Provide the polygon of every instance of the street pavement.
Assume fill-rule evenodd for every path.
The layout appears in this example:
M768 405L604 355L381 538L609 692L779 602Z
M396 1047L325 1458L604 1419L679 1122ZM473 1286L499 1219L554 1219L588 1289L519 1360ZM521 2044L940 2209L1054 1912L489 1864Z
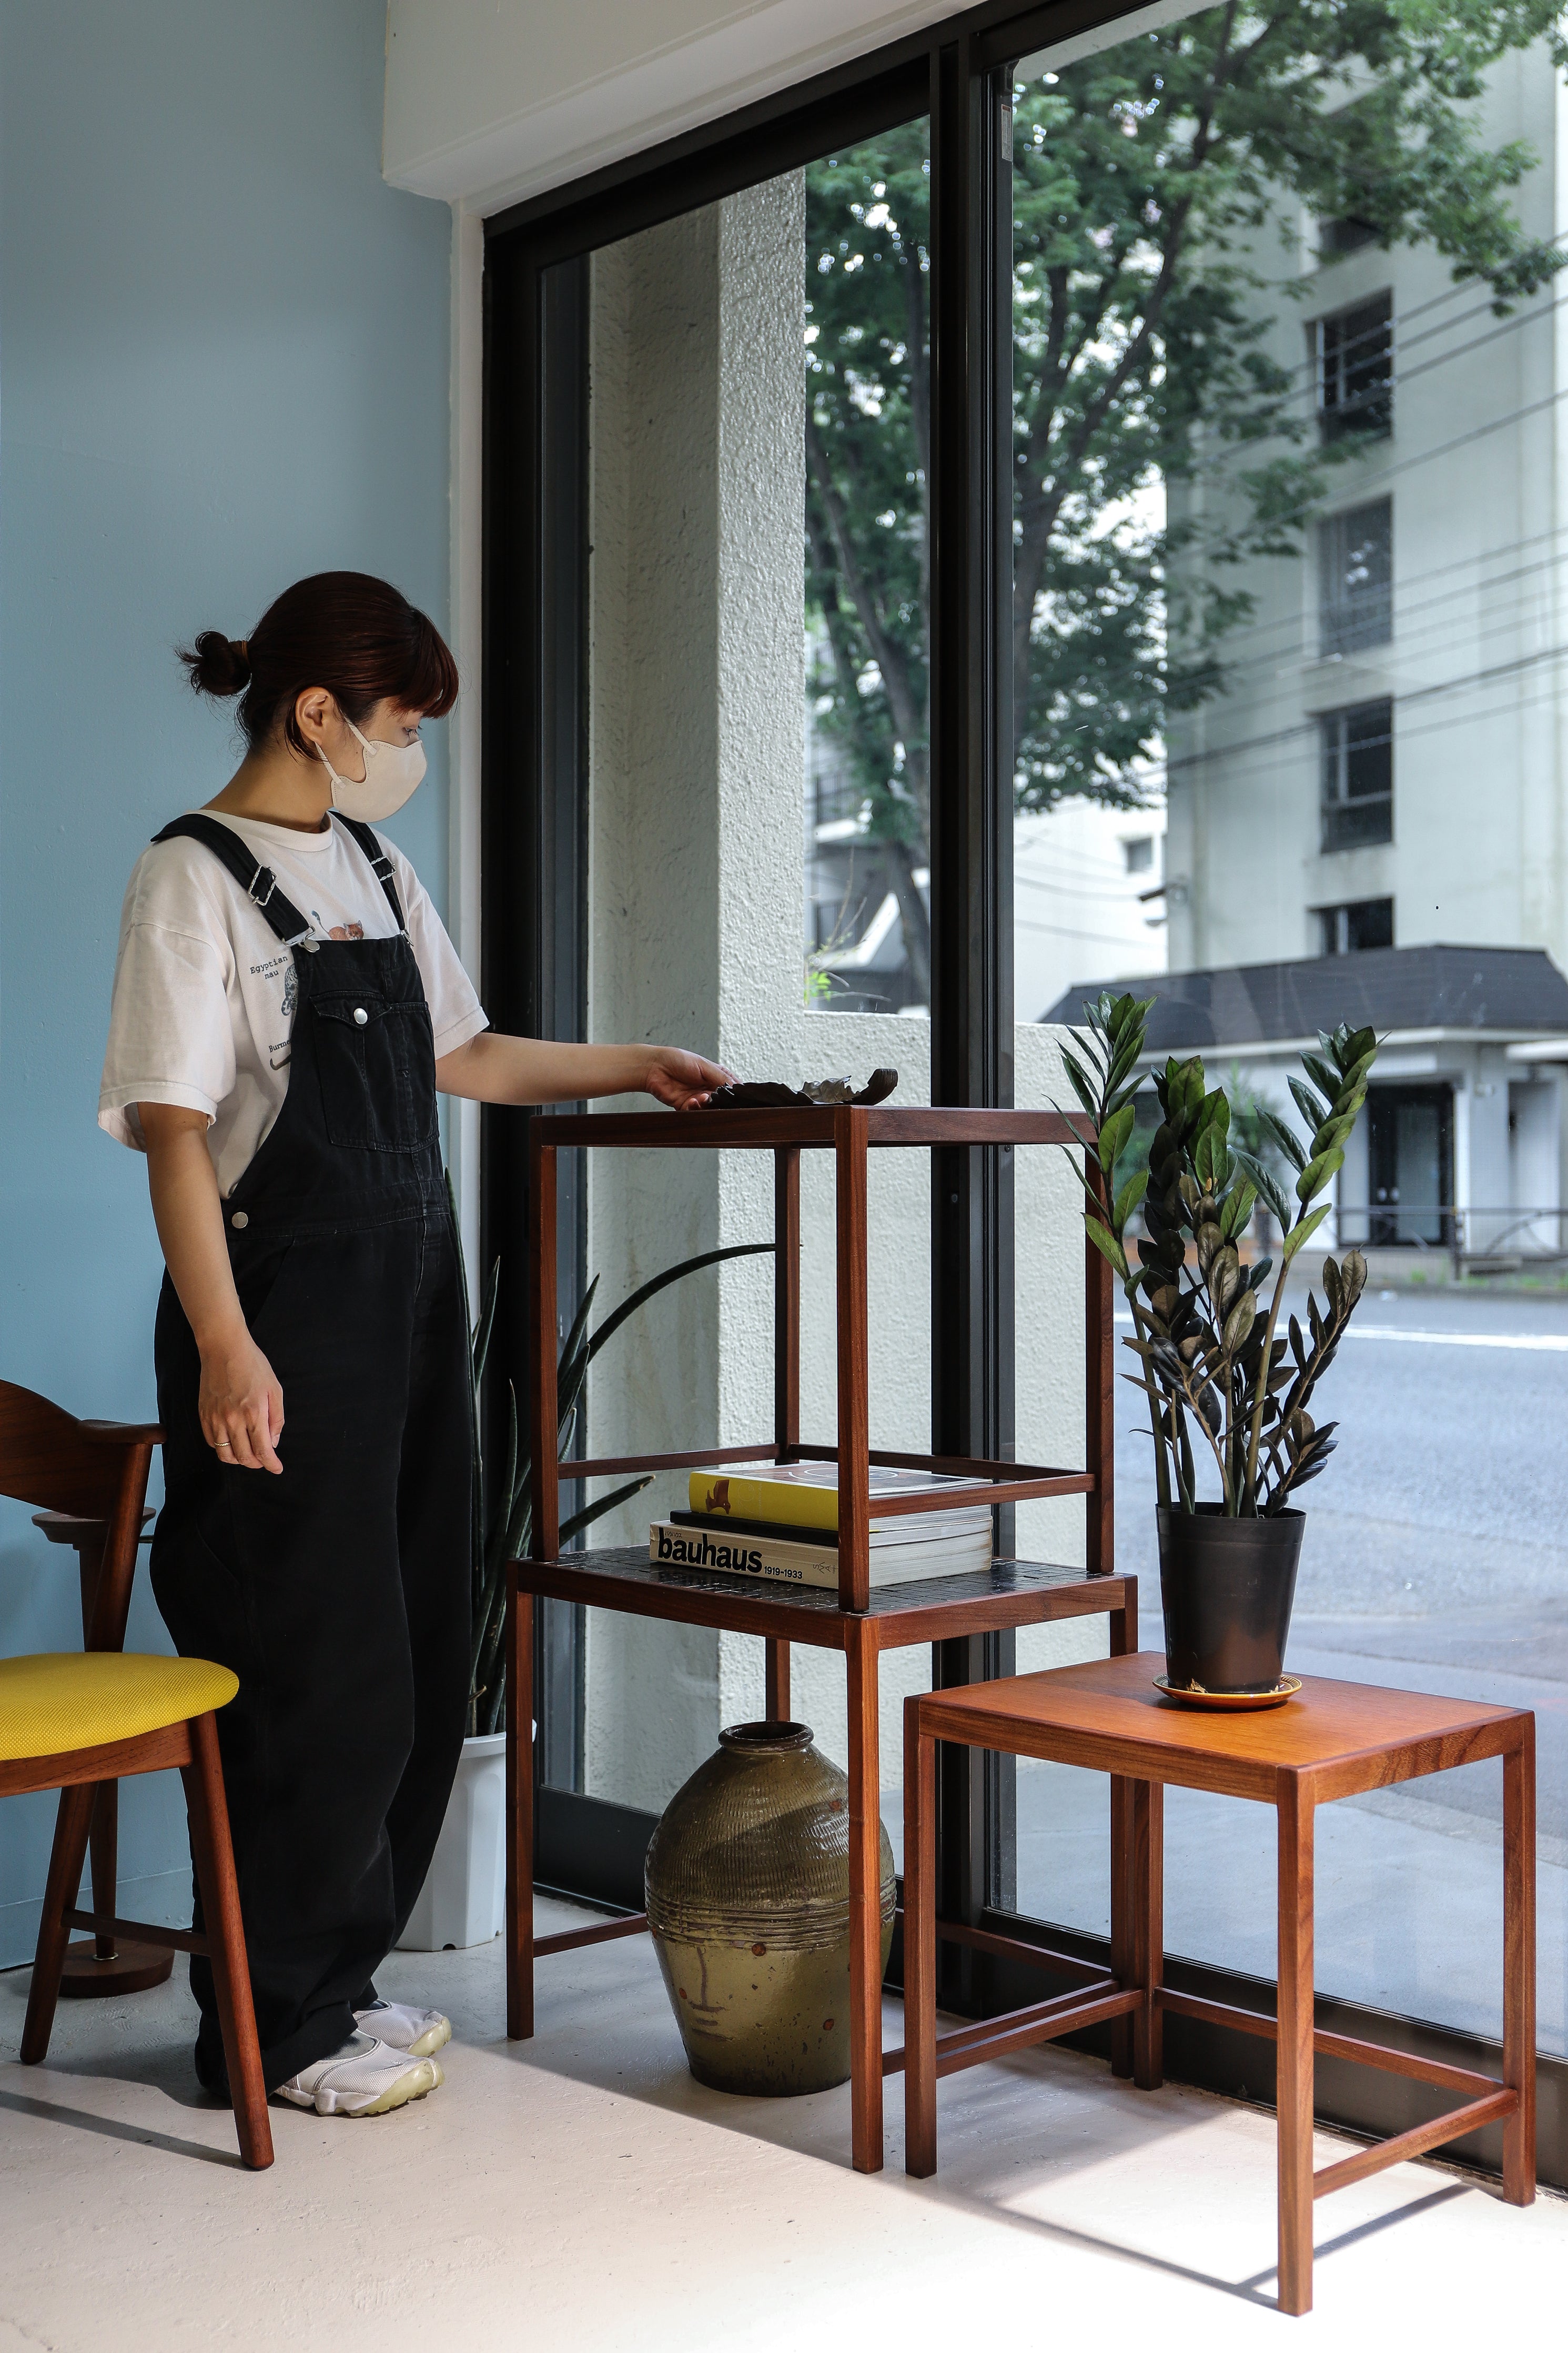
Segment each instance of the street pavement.
M1568 2052L1568 1301L1517 1295L1466 1296L1439 1292L1369 1294L1313 1402L1317 1419L1341 1421L1339 1451L1300 1498L1308 1517L1288 1664L1291 1670L1532 1707L1538 1728L1541 2047ZM1319 1820L1319 1989L1491 2034L1500 2031L1501 1768L1495 1761L1327 1809ZM1167 1803L1167 1944L1171 1950L1273 1977L1274 1836L1263 1809L1175 1790ZM1109 1915L1104 1783L1061 1768L1025 1765L1018 1775L1018 1898L1020 1910L1103 1932ZM1139 1574L1142 1647L1162 1644L1152 1451L1129 1388L1117 1428L1117 1564Z

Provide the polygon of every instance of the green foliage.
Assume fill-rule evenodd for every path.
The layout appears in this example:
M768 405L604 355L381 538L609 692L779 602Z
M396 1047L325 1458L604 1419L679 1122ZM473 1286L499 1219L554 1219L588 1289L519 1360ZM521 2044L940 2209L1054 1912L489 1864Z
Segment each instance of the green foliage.
M491 1268L480 1316L471 1332L469 1398L474 1464L471 1567L472 1634L468 1729L471 1734L502 1730L506 1721L506 1668L503 1650L507 1563L527 1554L531 1535L531 1458L520 1448L515 1388L508 1383L509 1416L506 1454L499 1475L480 1446L480 1398L499 1291L499 1260ZM561 1351L558 1366L558 1457L568 1456L590 1363L619 1328L658 1293L703 1268L748 1255L773 1254L773 1243L729 1246L686 1260L644 1283L590 1335L588 1322L599 1278L593 1278ZM562 1546L652 1483L645 1476L625 1483L560 1523ZM469 1315L465 1277L464 1320Z
M1384 247L1422 246L1490 289L1498 311L1547 283L1565 255L1522 232L1510 195L1537 160L1524 142L1489 146L1478 113L1489 68L1559 28L1556 0L1281 0L1245 13L1226 5L1105 49L1018 93L1014 153L1015 788L1020 807L1043 809L1068 794L1133 806L1170 718L1224 691L1226 638L1253 610L1237 567L1258 554L1297 558L1332 470L1365 447L1353 434L1322 449L1296 379L1264 349L1266 314L1291 297L1300 210L1367 221ZM892 132L807 170L807 604L826 650L813 683L821 723L843 744L877 840L889 844L906 934L918 965L925 922L908 873L929 857L929 171L923 122ZM1162 484L1172 496L1164 522L1146 494Z
M1377 1041L1370 1029L1321 1035L1321 1055L1303 1057L1312 1090L1291 1082L1293 1096L1313 1125L1309 1144L1252 1101L1250 1127L1300 1171L1293 1208L1269 1160L1240 1141L1226 1091L1207 1088L1201 1058L1172 1059L1152 1078L1161 1120L1149 1143L1147 1168L1108 1200L1104 1175L1132 1131L1148 1004L1105 995L1085 1008L1088 1027L1063 1053L1070 1083L1093 1128L1085 1133L1086 1231L1120 1276L1133 1316L1132 1349L1152 1416L1159 1499L1192 1511L1196 1500L1194 1439L1211 1451L1228 1516L1271 1515L1323 1468L1334 1447L1337 1424L1314 1425L1307 1406L1366 1284L1365 1261L1357 1250L1323 1262L1324 1311L1309 1293L1310 1345L1292 1317L1288 1345L1276 1332L1288 1266L1331 1212L1325 1194L1363 1105ZM1259 1304L1271 1261L1243 1266L1238 1247L1260 1198L1278 1219L1284 1240L1268 1313ZM1134 1208L1141 1208L1143 1236L1130 1244L1126 1227Z

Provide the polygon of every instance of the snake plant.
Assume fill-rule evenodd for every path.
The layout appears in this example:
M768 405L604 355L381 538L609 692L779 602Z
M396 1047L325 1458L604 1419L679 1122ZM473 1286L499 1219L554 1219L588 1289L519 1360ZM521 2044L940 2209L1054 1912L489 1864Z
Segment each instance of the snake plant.
M502 1730L506 1722L504 1634L507 1563L526 1554L531 1533L531 1458L520 1445L515 1388L508 1383L509 1412L504 1462L497 1474L481 1444L480 1397L496 1314L500 1260L492 1264L479 1320L471 1326L469 1405L473 1456L471 1546L472 1629L468 1729L470 1735ZM704 1268L746 1255L773 1254L773 1242L725 1247L685 1260L642 1284L592 1333L587 1328L599 1278L591 1281L561 1350L558 1366L558 1457L570 1449L590 1363L624 1324L661 1290ZM560 1524L562 1545L651 1483L642 1476L595 1500ZM464 1274L465 1324L471 1315Z

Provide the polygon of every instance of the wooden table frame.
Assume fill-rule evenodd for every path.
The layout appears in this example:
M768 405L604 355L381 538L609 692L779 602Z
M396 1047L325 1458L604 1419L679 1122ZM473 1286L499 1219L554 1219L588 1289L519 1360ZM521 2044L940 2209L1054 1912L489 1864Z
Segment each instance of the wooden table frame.
M850 1794L852 2155L857 2170L879 2170L883 2157L882 2077L903 2062L881 2047L879 1823L879 1661L883 1651L1094 1613L1109 1613L1112 1651L1136 1648L1136 1582L1112 1573L1112 1283L1107 1262L1085 1243L1086 1464L1078 1470L872 1451L868 1391L867 1162L869 1148L1042 1145L1084 1150L1091 1179L1099 1176L1091 1145L1058 1113L841 1107L779 1112L551 1115L531 1123L530 1254L530 1440L535 1466L531 1557L509 1567L509 1692L533 1690L533 1600L543 1597L761 1637L764 1643L765 1708L771 1720L788 1717L791 1643L841 1651L847 1676ZM769 1150L774 1162L774 1426L771 1439L752 1445L557 1463L556 1154L579 1147ZM805 1460L840 1464L839 1588L837 1594L653 1567L637 1547L560 1555L560 1481L726 1462ZM972 1496L993 1505L1047 1496L1082 1495L1088 1521L1085 1571L1003 1560L984 1570L873 1592L869 1581L870 1466L927 1468L968 1478ZM831 1150L837 1172L837 1446L805 1445L800 1433L800 1154ZM517 1737L524 1705L508 1707L507 1879L508 2035L532 2034L534 1958L646 1929L642 1915L540 1939L532 1932L534 1800L532 1745ZM878 1514L951 1507L952 1490L932 1497L878 1498ZM1113 1791L1113 1851L1121 1853L1131 1803L1119 1783ZM980 1932L943 1923L942 1935L974 1943Z
M907 1700L905 1714L905 1834L906 2170L921 2179L936 2171L936 2082L940 2075L1111 2017L1133 2021L1134 2083L1148 2089L1163 2081L1162 2021L1169 2011L1276 2042L1279 2158L1279 2292L1281 2309L1295 2316L1311 2309L1313 2200L1498 2120L1503 2125L1503 2197L1525 2206L1534 2200L1534 1715L1527 1712L1310 1677L1287 1708L1252 1715L1198 1714L1158 1699L1152 1687L1164 1658L1149 1652ZM1504 1767L1503 2076L1499 2079L1314 2028L1314 1810L1321 1803L1499 1756ZM935 2028L934 1765L938 1739L1110 1772L1130 1788L1131 1823L1120 1866L1130 1879L1120 1939L1113 1912L1111 1970L1083 1990L939 2037ZM1167 1783L1249 1799L1275 1807L1278 1818L1279 1979L1276 2019L1172 1990L1163 1981L1163 1804ZM1312 2172L1313 2063L1317 2052L1388 2070L1461 2094L1462 2105Z

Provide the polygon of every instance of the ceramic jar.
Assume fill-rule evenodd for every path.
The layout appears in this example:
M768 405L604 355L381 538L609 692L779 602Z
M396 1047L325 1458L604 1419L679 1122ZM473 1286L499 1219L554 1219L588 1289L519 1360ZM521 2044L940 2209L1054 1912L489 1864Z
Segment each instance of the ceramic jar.
M714 2089L755 2095L791 2095L830 2088L849 2077L849 1791L846 1776L816 1749L808 1725L775 1723L741 1725L721 1732L721 1747L671 1799L648 1846L645 1879L649 1926L693 2075ZM879 1823L882 1965L886 1966L895 1911L894 1862L886 1830Z

